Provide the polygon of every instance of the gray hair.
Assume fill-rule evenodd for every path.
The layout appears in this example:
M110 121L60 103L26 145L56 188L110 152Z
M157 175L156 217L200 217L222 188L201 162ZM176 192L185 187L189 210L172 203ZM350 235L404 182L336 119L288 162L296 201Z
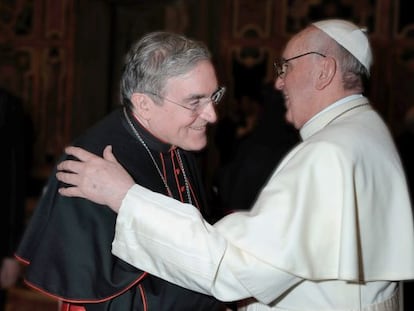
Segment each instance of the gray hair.
M337 48L338 53L337 55L341 68L342 74L343 72L342 78L344 89L360 89L362 93L364 88L363 84L365 80L369 77L369 73L367 69L362 65L358 59L347 50L343 47L337 43L338 50Z
M162 95L168 78L179 76L188 72L199 62L205 60L211 60L211 55L207 47L201 42L192 40L181 35L162 31L147 34L134 44L126 56L120 85L121 101L124 105L129 106L131 105L130 99L133 93L146 93L156 101L154 94Z
M364 91L364 84L369 76L369 72L357 58L337 42L322 31L317 31L313 30L307 38L307 42L305 43L312 47L315 47L314 41L318 45L316 50L325 55L333 55L341 69L342 75L342 81L344 89L349 90L355 90Z

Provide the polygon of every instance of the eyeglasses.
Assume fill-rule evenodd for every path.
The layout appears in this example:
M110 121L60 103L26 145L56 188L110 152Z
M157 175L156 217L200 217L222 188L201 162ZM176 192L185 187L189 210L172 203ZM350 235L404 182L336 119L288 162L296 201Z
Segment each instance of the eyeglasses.
M321 56L325 58L327 56L323 54L318 52L312 51L310 52L309 52L292 57L288 59L284 59L282 58L281 60L274 62L274 66L276 73L277 77L282 78L282 80L285 76L288 63L288 62L298 58L300 58L307 55L314 54Z
M169 99L158 94L150 92L146 92L148 93L158 97L161 99L169 102L179 106L188 110L195 114L201 113L206 106L210 103L212 103L217 106L223 97L226 90L225 86L221 86L208 98L202 97L198 97L194 98L191 102L187 104L179 103L175 101Z

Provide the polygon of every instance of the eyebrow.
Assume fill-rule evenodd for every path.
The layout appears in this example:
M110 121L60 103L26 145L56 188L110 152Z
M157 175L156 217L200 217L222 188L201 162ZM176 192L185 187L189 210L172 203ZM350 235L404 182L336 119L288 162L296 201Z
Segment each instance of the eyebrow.
M220 88L220 86L218 86L212 93L211 95L201 94L192 94L184 100L189 102L193 100L197 100L205 98L211 98Z
M205 98L209 97L201 94L194 94L189 96L187 100L189 101L203 99L201 98Z

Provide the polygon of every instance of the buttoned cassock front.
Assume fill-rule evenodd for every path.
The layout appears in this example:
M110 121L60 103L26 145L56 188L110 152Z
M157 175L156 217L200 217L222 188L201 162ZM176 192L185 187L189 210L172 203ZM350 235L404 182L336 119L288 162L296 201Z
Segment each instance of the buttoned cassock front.
M303 141L286 156L262 190L251 210L247 212L237 212L227 216L212 226L205 222L195 208L152 192L136 185L129 190L118 215L113 250L115 255L145 271L190 289L213 295L219 299L229 301L253 297L259 301L246 305L246 310L398 310L397 294L398 280L414 279L414 236L412 214L406 182L399 158L386 125L363 96L324 111L305 125L300 132Z

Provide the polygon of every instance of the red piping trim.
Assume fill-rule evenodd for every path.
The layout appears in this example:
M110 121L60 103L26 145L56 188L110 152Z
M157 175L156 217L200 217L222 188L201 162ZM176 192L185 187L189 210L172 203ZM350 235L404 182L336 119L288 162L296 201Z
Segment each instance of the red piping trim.
M138 287L140 291L142 301L144 309L144 311L147 311L148 310L148 306L147 299L145 293L145 291L141 284L139 284Z
M45 295L51 297L55 299L73 303L97 303L107 301L112 299L122 294L134 286L138 283L145 277L149 274L145 271L143 274L132 283L121 291L111 296L106 297L102 299L95 299L97 300L91 299L70 299L60 296L49 293L51 292L46 291L30 282L28 280L24 279L25 284L32 288L33 289L40 292Z
M29 265L30 263L30 261L22 258L23 257L20 257L16 254L14 254L14 257L20 262L26 265Z

